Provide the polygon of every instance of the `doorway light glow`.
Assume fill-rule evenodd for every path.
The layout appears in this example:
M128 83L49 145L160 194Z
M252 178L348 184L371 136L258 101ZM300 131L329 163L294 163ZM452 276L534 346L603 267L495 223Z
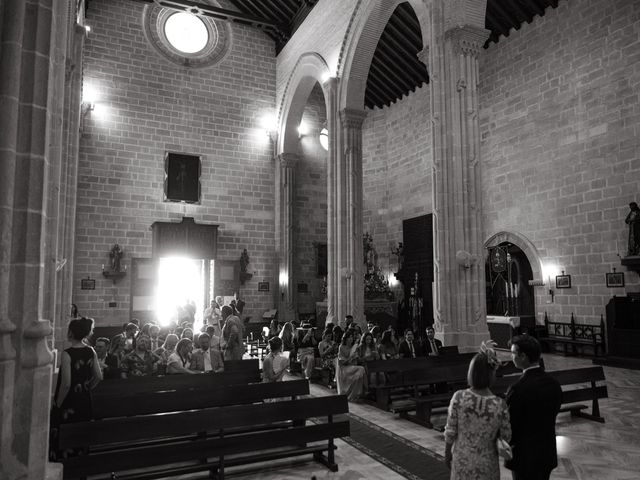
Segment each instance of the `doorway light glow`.
M156 295L156 316L161 326L168 326L172 321L176 321L178 308L189 302L194 302L196 306L196 311L194 329L202 324L202 308L204 304L204 284L202 260L191 259L182 257L167 257L159 259L158 284Z
M323 128L320 133L319 138L319 140L320 144L325 151L328 151L329 142L328 135L328 130L327 128Z

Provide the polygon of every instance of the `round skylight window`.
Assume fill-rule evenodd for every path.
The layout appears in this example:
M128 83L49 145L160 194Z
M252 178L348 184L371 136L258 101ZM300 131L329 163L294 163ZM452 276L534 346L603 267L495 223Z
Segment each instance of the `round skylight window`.
M183 53L190 54L199 52L206 47L209 39L209 33L204 23L198 16L185 12L179 12L171 15L166 21L164 27L166 37L170 44L177 50Z

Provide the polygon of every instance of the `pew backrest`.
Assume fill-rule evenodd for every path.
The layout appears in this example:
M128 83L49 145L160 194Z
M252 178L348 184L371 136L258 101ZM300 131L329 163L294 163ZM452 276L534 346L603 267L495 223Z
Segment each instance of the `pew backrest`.
M94 419L101 419L199 409L232 405L247 404L263 401L265 399L276 398L295 397L309 394L309 385L308 380L297 380L283 382L231 385L221 388L217 385L213 385L210 389L203 389L185 393L183 390L152 392L121 395L93 395L93 413Z

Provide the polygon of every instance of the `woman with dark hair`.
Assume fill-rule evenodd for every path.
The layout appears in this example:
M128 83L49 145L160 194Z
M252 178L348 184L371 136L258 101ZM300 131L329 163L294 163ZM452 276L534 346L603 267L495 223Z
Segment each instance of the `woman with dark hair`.
M102 380L102 375L96 353L92 347L88 346L83 342L93 331L94 319L82 317L78 319L72 319L69 325L67 337L71 344L62 354L54 401L55 406L61 410L62 423L66 423L90 420L92 416L90 390Z
M97 355L93 348L84 343L85 339L90 336L93 330L94 319L83 317L71 320L68 329L67 337L72 345L63 351L61 358L61 363L55 391L51 422L52 423L51 454L52 459L61 457L57 450L57 428L59 424L92 420L92 404L90 390L96 386L103 378L102 373Z
M382 333L382 335L378 349L380 357L383 360L397 359L399 354L397 347L392 338L392 330L387 330Z
M269 340L270 353L263 359L263 382L265 383L282 381L282 379L289 366L289 358L283 355L282 354L282 340L276 336Z
M505 401L492 393L490 388L495 380L495 373L500 363L493 348L493 342L490 341L482 344L480 353L476 354L470 363L467 378L470 389L456 391L449 405L447 423L445 429L445 461L451 470L451 480L464 480L472 478L487 480L499 480L500 476L497 441L501 439L508 443L511 437L511 430L508 408Z
M338 325L335 325L332 330L334 344L339 345L341 344L341 342L344 332L342 328Z
M372 333L367 331L365 332L360 341L359 348L359 354L360 360L365 362L368 361L379 360L380 358L378 351L377 351Z
M350 401L358 401L364 394L367 388L367 381L364 367L359 365L358 345L354 343L354 332L349 328L344 334L338 352L338 357L336 363L336 377L338 394L343 394L347 395Z
M168 357L167 368L167 374L180 374L184 373L189 374L197 374L198 372L191 370L186 366L190 364L190 359L193 348L193 342L187 338L182 338L177 344L173 353Z

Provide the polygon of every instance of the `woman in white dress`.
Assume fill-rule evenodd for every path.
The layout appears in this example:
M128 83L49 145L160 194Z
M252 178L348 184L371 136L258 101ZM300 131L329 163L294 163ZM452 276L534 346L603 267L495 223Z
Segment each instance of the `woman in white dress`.
M277 336L270 339L269 342L270 353L263 359L263 382L265 383L282 381L283 377L289 366L289 358L282 354L282 340Z
M357 401L363 396L367 389L367 382L365 370L363 366L358 365L359 356L358 351L358 345L354 343L354 332L348 329L342 337L341 344L338 351L338 357L336 361L336 376L338 393L347 395L350 401Z

